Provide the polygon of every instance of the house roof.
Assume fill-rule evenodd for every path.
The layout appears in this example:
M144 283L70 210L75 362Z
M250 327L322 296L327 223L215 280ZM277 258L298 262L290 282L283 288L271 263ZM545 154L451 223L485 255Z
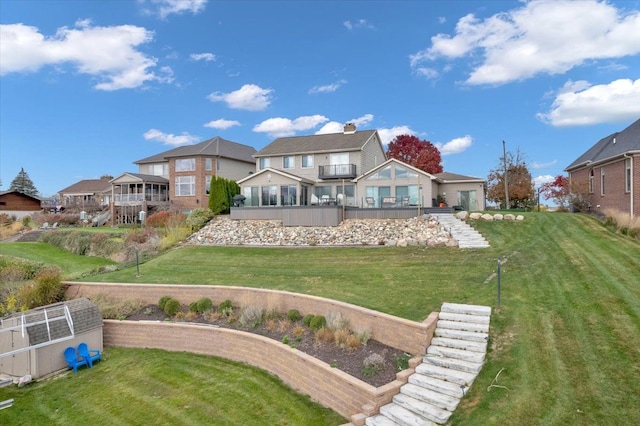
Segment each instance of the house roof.
M213 138L197 144L182 146L166 151L154 155L134 162L134 164L154 163L168 161L168 158L198 156L212 156L228 158L251 163L256 163L252 156L256 151L253 147L230 141L224 139L217 136Z
M481 178L473 177L446 172L444 172L435 174L435 177L440 181L444 183L465 182L484 182L485 180Z
M69 195L74 194L89 194L100 193L111 189L111 185L109 180L97 179L89 179L85 180L82 180L70 186L59 191L60 194L65 194Z
M595 163L599 163L607 161L633 151L640 151L640 118L620 132L616 132L601 139L573 162L566 167L565 171L576 169Z
M169 180L161 176L128 172L125 172L108 182L113 183L125 183L138 182L157 183L168 184Z
M237 184L242 184L266 173L274 173L293 180L310 184L314 184L314 181L301 177L295 175L290 173L275 169L269 168L265 168L256 173L250 175L242 179L237 181Z
M40 197L31 195L18 191L12 190L9 190L5 191L0 191L0 196L13 193L36 200L36 201L40 201L43 199Z
M290 137L278 138L258 152L254 154L254 158L271 156L286 155L337 152L343 152L361 150L368 141L376 134L377 130L364 130L351 133L340 133L313 135Z
M400 165L417 173L427 177L432 180L434 180L435 176L425 171L410 165L399 160L394 158L391 158L364 173L353 180L353 182L357 182L357 181L377 172L391 163L395 163Z

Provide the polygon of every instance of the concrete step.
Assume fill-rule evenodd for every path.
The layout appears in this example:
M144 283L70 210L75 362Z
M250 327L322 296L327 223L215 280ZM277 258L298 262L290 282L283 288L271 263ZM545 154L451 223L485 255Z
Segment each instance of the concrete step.
M455 339L467 341L472 342L477 342L486 344L488 340L488 333L457 330L450 329L444 328L436 328L433 336L451 339Z
M381 407L379 412L396 423L401 426L435 426L436 423L418 415L405 408L400 406L395 403L391 403Z
M430 390L412 383L407 383L401 387L400 392L411 397L433 405L447 411L454 412L461 399L432 390Z
M452 369L439 366L428 363L421 363L416 367L415 371L422 374L442 380L460 385L471 386L477 374Z
M486 342L481 342L469 341L451 338L439 337L434 337L431 342L432 345L434 345L456 349L485 353L487 344Z
M489 324L482 324L469 322L451 321L443 319L439 319L437 323L437 328L446 329L450 329L475 332L488 333L489 329Z
M483 363L474 362L466 361L460 359L438 356L426 356L423 358L423 362L442 367L456 370L476 374L476 375L482 370Z
M461 398L465 395L469 388L470 387L446 381L430 376L418 373L409 376L408 383L424 388L425 390L429 390L453 397L454 398Z
M366 426L398 426L398 424L387 417L383 415L380 414L375 416L366 418L365 423Z
M472 315L451 313L449 312L439 312L439 320L453 321L460 322L482 324L490 325L490 316Z
M466 350L457 349L441 346L431 344L427 349L427 354L437 356L452 358L467 361L479 363L483 363L485 359L485 353Z
M452 313L473 315L490 316L491 312L491 307L478 305L459 304L453 303L443 303L441 308L441 312L445 312Z
M420 416L421 417L438 424L445 424L453 413L450 411L444 410L427 402L417 399L402 393L393 396L393 402L402 407Z

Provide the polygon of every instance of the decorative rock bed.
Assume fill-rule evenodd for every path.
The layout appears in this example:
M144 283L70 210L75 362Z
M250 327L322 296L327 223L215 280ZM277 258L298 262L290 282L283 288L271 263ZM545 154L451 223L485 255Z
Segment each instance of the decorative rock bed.
M267 246L415 246L456 246L457 243L446 229L433 218L423 216L410 219L350 219L335 227L285 227L278 221L256 220L232 220L227 217L218 217L188 239L187 244Z

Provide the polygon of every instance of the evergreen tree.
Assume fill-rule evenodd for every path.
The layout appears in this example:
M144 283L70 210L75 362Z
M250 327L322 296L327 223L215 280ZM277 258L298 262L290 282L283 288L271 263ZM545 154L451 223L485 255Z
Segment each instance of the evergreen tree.
M11 183L9 190L14 191L20 192L32 196L37 196L38 192L34 184L28 175L22 167L21 170Z

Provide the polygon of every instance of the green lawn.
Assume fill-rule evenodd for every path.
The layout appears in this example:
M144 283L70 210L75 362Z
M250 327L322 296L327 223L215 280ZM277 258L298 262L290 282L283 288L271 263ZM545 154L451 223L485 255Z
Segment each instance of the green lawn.
M280 289L334 298L414 320L422 320L444 302L470 303L497 306L497 280L493 277L499 257L503 259L501 279L501 308L493 312L487 363L451 420L454 425L605 425L640 424L640 242L613 233L589 216L554 213L529 213L523 222L478 222L476 226L492 244L490 249L462 250L451 248L303 248L181 247L140 265L141 277L136 277L136 268L90 277L95 281L237 285ZM496 386L489 388L500 371Z

